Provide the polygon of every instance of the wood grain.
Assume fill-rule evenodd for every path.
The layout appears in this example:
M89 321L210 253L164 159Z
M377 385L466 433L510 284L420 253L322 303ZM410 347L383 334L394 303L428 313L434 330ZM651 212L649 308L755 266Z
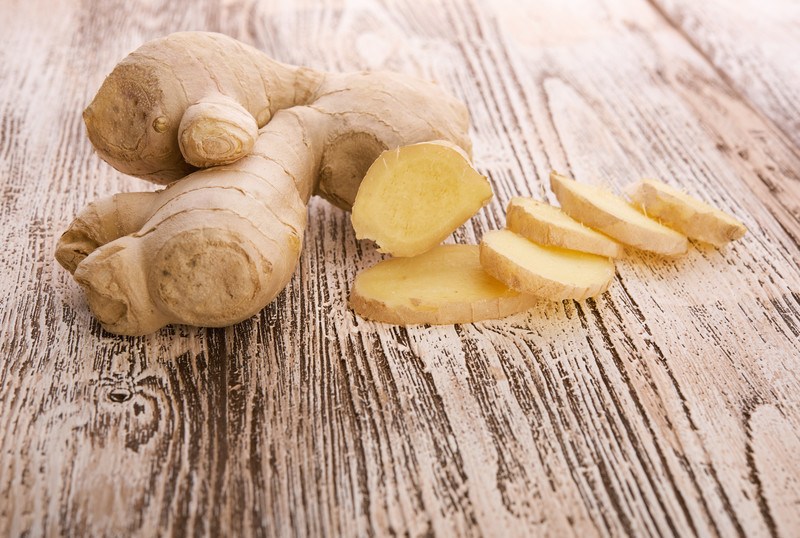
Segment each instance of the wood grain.
M791 0L775 0L766 4L753 0L714 0L699 2L684 0L650 0L653 4L716 69L723 78L797 146L800 144L800 70L797 66L797 58L800 47L800 4Z
M412 1L302 2L234 1L200 3L58 2L10 2L0 22L0 210L4 251L0 264L0 535L239 535L450 536L613 535L794 536L798 531L800 417L800 151L749 105L662 15L643 0L576 0L567 12L559 2L437 0L424 6ZM345 302L353 276L380 258L371 246L356 242L346 214L314 198L301 266L286 291L257 317L228 329L170 328L143 338L112 337L94 323L74 282L53 260L54 241L79 209L97 196L149 187L117 173L93 155L78 114L116 61L142 42L177 29L224 31L284 61L332 70L389 68L433 78L468 102L473 120L476 164L492 181L497 197L487 209L455 234L454 241L470 242L503 223L503 208L511 195L532 194L554 201L545 184L550 168L617 188L646 175L661 177L734 214L751 229L743 240L722 251L697 246L679 262L634 254L619 264L615 285L596 301L548 303L505 320L446 327L394 327L358 320Z

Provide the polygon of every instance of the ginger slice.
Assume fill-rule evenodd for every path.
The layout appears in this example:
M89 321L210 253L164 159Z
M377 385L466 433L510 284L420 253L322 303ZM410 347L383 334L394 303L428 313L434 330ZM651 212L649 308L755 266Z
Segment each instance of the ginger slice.
M512 231L534 242L544 245L554 246L615 258L621 257L623 253L623 247L609 237L587 227L572 218L558 208L531 198L515 197L510 200L507 210L507 228Z
M473 169L466 155L458 147L446 142L428 142L406 146L383 152L369 169L358 190L352 212L352 223L358 239L373 239L379 246L379 251L402 257L408 257L420 254L439 244L460 225L473 215L491 199L492 193L488 180Z
M667 256L674 256L684 254L688 251L688 241L685 236L649 218L623 199L600 187L584 184L552 172L550 176L551 188L561 204L562 210L575 219L629 246Z
M613 262L607 257L555 247L539 245L509 230L495 230L485 234L480 246L480 261L485 271L510 287L521 292L553 300L573 299L582 300L602 293L607 290L615 274Z
M719 248L731 241L743 237L747 230L743 223L728 214L660 181L653 179L644 179L628 187L626 191L632 202L649 216L656 218L668 226L682 233L690 238L709 243Z
M350 304L355 312L366 319L404 325L409 324L443 324L466 323L488 319L495 319L521 312L533 306L537 299L510 289L505 285L487 274L481 267L478 245L440 245L425 253L411 258L396 258L383 261L357 275L351 291Z

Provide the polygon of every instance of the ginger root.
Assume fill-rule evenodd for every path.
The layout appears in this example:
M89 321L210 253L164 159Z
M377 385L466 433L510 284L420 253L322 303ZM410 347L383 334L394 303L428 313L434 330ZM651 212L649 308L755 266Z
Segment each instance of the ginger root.
M440 245L416 257L387 259L359 273L356 278L351 291L350 304L355 312L366 319L404 325L415 324L444 324L467 323L488 319L500 318L524 311L533 306L538 301L534 297L512 290L485 272L480 265L478 245Z
M460 148L446 142L436 141L405 146L383 152L369 169L359 188L352 211L352 224L358 239L373 239L379 244L379 251L402 257L409 257L423 253L442 242L446 237L492 199L492 191L487 179L472 168L468 158Z
M91 309L108 331L130 335L145 334L171 323L221 327L246 319L265 307L284 287L295 270L305 225L305 205L312 194L319 194L340 207L350 210L363 175L383 150L430 140L445 140L470 153L466 106L432 83L390 72L324 73L274 62L258 51L219 34L188 32L171 35L144 45L121 62L105 82L84 115L91 140L102 157L121 171L164 184L182 176L196 164L222 163L216 167L194 172L159 192L120 195L94 203L81 212L58 243L56 257L85 289ZM261 127L254 142L247 141L254 131L248 115Z

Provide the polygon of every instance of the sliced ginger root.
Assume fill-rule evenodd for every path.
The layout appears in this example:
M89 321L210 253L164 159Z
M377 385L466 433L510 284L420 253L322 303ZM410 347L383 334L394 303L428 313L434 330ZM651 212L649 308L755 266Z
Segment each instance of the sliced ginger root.
M435 141L401 147L383 152L369 169L358 190L352 212L352 223L358 239L373 239L379 246L379 251L402 257L416 256L436 246L487 203L492 198L492 191L487 179L472 168L468 158L461 149L447 142Z
M444 324L467 323L488 319L502 318L528 309L538 301L533 297L513 290L489 275L481 268L478 245L440 245L416 257L387 259L358 274L351 290L350 305L356 313L366 319L404 325L411 324Z
M608 288L614 277L615 272L613 262L607 257L555 247L539 245L509 230L495 230L485 234L480 246L480 262L485 271L511 288L524 293L551 300L561 300L568 299L581 300L603 293Z
M550 176L551 188L559 201L563 211L576 220L609 236L626 245L665 256L675 256L685 254L688 249L688 240L685 236L649 218L623 199L603 188L578 182L553 172Z
M620 244L608 237L586 226L575 220L558 208L531 198L516 197L511 199L507 209L507 228L533 242L548 246L553 246L615 258L621 257L623 253L623 248Z
M239 322L261 310L286 286L296 267L305 226L305 205L314 193L352 213L357 236L375 238L383 251L407 257L435 246L491 198L490 184L469 165L469 118L465 105L434 84L390 72L329 73L278 63L259 51L220 34L183 31L148 43L124 59L108 77L84 113L88 136L100 156L122 172L171 186L156 193L126 194L93 203L78 216L59 242L56 257L84 288L90 308L107 330L120 334L146 334L172 322L218 327ZM477 247L439 247L415 258L388 260L358 276L352 298L354 308L367 317L400 323L452 323L504 316L529 307L534 299L492 279L480 267ZM508 281L549 297L583 298L603 291L611 261L535 245L507 231L484 241L486 265L498 274L510 274ZM686 252L687 238L651 220L612 194L556 176L550 180L566 214L626 244L667 255ZM379 180L358 187L372 165ZM575 267L585 267L588 281L579 279ZM555 283L540 284L541 273L552 276ZM562 263L571 256L573 268Z
M644 179L628 187L626 191L633 204L640 208L647 215L656 218L668 226L682 233L688 237L720 247L744 236L747 230L744 224L728 214L662 182L654 179Z

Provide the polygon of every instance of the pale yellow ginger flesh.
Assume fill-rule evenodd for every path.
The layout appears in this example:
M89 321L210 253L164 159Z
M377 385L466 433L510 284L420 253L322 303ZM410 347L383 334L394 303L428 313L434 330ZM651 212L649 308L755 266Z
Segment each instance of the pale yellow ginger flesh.
M478 245L440 245L419 256L408 258L396 258L383 261L357 275L351 291L350 304L354 311L365 319L403 325L414 324L445 324L464 323L500 318L524 311L533 306L537 300L531 296L512 290L488 274L481 268Z
M515 197L510 200L507 210L507 228L512 231L534 242L544 245L553 246L615 258L622 257L624 250L621 245L607 236L591 229L570 217L560 209L543 202L531 198Z
M402 257L416 256L438 245L459 226L472 216L492 198L492 191L487 179L474 170L464 152L448 142L429 142L406 146L383 152L369 169L358 190L352 212L352 223L358 239L372 239L379 245L379 251Z
M365 173L384 150L432 140L446 140L469 153L469 116L465 106L434 83L391 72L329 73L278 63L259 51L224 35L202 32L182 32L149 42L122 60L105 81L84 114L88 134L99 155L118 170L159 183L173 183L157 193L126 194L97 201L84 209L61 237L55 256L85 290L89 307L107 331L130 335L146 334L172 323L225 327L258 313L283 290L296 269L306 221L306 203L314 193L349 211ZM189 174L195 166L219 165Z
M685 236L649 218L623 199L603 188L578 182L553 172L550 176L551 187L565 213L582 223L599 231L626 245L665 256L675 256L685 254L688 250L688 240Z
M598 295L607 290L615 275L614 263L607 257L555 247L539 245L509 230L495 230L485 234L480 246L480 262L485 271L513 289L524 293L551 300L561 300L568 299L581 300Z
M682 233L690 238L721 247L731 241L743 237L747 230L744 224L728 214L660 181L653 179L644 179L626 188L626 192L633 203L649 216L657 219L666 225Z

